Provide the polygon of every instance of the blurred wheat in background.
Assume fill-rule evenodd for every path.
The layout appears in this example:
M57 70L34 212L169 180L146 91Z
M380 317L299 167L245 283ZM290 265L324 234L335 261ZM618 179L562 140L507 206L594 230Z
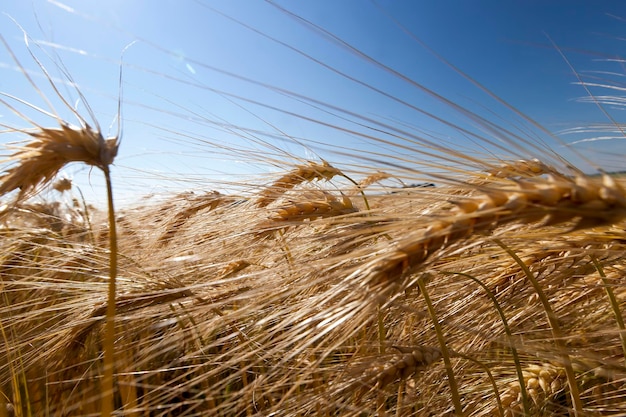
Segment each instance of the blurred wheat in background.
M5 34L3 68L26 81L24 91L0 83L1 121L8 154L2 164L0 230L0 416L308 416L555 416L626 416L625 238L626 196L619 147L581 151L499 98L433 51L426 54L508 113L509 121L478 103L458 104L382 62L292 10L271 3L266 7L346 54L423 94L450 111L447 116L382 89L314 56L254 27L255 35L354 82L355 94L368 91L439 124L439 131L360 111L240 75L240 81L293 100L293 108L223 91L189 76L212 66L211 57L184 58L186 75L132 65L133 48L152 48L164 57L184 56L136 34L124 60L114 60L114 85L133 94L133 70L148 77L155 74L173 85L225 98L252 119L226 120L176 97L157 95L159 119L126 121L124 113L152 106L119 95L107 102L114 109L92 111L90 94L58 52L79 50L68 44L39 40L18 25L18 39ZM203 164L243 163L261 170L210 176L203 181L176 166L172 175L118 160L134 131L141 126L183 149L176 157L204 152ZM575 72L576 82L609 121L603 124L569 128L561 134L624 137L614 107L621 104L621 85L595 72L593 82ZM82 193L92 181L90 166L105 172L109 209ZM67 4L48 2L84 23L95 17ZM115 120L119 131L108 140L97 119ZM252 27L201 2L198 9L236 21L248 31ZM549 45L567 71L570 63L557 45ZM137 188L160 191L157 196L136 199ZM113 195L120 195L125 204L113 211ZM592 84L609 91L610 96L591 93ZM81 164L67 179L66 164ZM80 54L95 63L101 57L86 52ZM317 133L294 134L304 125ZM113 25L107 29L117 36L124 31ZM215 132L236 137L237 141L221 138ZM194 123L212 134L195 131ZM316 137L318 131L336 138Z

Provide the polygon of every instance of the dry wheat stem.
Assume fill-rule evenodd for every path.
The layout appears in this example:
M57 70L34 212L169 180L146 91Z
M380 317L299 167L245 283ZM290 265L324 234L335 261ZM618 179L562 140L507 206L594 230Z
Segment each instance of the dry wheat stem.
M613 291L612 287L617 280L607 277L601 265L595 256L592 255L592 261L600 276L605 287L605 292L606 292L617 323L620 330L620 338L625 361L626 359L626 327L624 323L624 319L617 299Z
M115 365L115 330L116 296L117 258L118 252L117 237L115 215L113 200L113 193L109 169L108 165L101 168L105 176L107 191L108 214L109 230L109 249L110 253L109 272L109 280L106 317L104 344L104 371L102 385L102 404L101 417L109 417L114 412L114 387L113 376Z
M424 277L420 277L417 282L418 285L425 302L434 327L437 338L439 342L441 355L444 361L453 404L454 404L455 413L459 416L463 416L463 409L458 391L458 387L454 373L454 369L450 360L450 352L447 346L445 337L443 334L439 320L427 290Z

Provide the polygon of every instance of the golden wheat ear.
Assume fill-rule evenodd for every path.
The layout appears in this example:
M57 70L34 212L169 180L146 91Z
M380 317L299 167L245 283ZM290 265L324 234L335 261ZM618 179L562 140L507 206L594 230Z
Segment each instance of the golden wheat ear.
M292 189L301 183L311 181L324 179L329 180L338 175L341 175L341 171L335 168L325 161L320 164L311 161L306 165L298 165L291 171L281 177L270 186L262 191L256 202L257 207L264 207L270 204L287 191Z
M65 165L74 162L82 162L106 170L113 161L117 154L119 144L117 138L111 138L105 139L99 131L95 130L88 125L81 129L73 127L63 123L60 128L40 128L32 132L26 132L34 139L17 149L6 162L14 162L15 164L0 176L0 195L4 195L19 188L18 200L30 195L39 187L48 184Z

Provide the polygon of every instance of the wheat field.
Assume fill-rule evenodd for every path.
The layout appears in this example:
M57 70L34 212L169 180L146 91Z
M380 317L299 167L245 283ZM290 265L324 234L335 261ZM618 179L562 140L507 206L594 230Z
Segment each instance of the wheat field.
M42 109L27 104L11 91L2 91L0 105L31 125L25 128L2 123L3 134L18 135L23 142L6 146L0 179L1 210L0 225L0 416L525 416L626 416L625 241L626 185L616 166L594 164L595 172L578 167L540 139L551 134L520 113L511 113L525 128L494 124L467 106L461 113L478 131L450 122L459 135L471 135L477 149L458 149L448 140L433 140L405 127L338 108L326 108L351 121L327 127L350 133L380 150L336 149L325 157L303 158L261 140L248 139L258 147L200 141L209 148L275 169L239 180L218 181L116 207L116 157L124 145L118 134L106 137L92 112L73 105L60 86L49 93L52 101L81 121L77 126L47 108L50 124L43 125L28 116ZM105 174L107 205L92 204L71 180L60 175L67 164L78 164ZM35 91L42 82L22 67L13 43L4 41L5 50ZM50 78L32 39L25 35L40 75ZM366 132L352 128L352 120L367 126ZM502 154L483 150L497 142Z

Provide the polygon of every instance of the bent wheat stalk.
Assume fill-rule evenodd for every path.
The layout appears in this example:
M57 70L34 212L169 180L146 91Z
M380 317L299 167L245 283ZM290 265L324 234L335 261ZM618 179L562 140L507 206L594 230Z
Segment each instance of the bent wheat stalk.
M461 404L457 383L456 381L452 364L450 360L450 353L443 334L440 323L429 295L423 277L418 278L418 285L424 299L436 333L440 346L441 355L444 361L453 403L456 415L461 417L463 414L463 408Z
M601 278L612 309L615 316L615 319L620 330L620 338L623 352L626 360L626 327L619 303L613 291L616 282L619 282L619 278L608 277L604 271L602 266L596 257L591 256L592 261Z

